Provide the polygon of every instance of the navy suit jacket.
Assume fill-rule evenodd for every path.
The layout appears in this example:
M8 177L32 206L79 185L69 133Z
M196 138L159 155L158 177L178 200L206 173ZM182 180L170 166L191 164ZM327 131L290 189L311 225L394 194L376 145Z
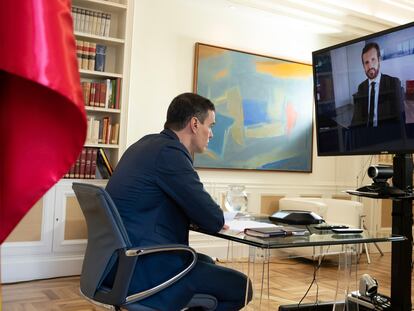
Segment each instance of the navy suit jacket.
M224 224L223 212L211 197L205 190L193 166L192 157L173 131L167 129L158 134L147 135L131 146L127 150L123 155L108 183L106 189L115 203L131 240L133 246L152 246L170 244L188 244L189 225L192 223L210 232L217 232L221 230ZM138 260L139 264L134 274L130 291L133 292L147 288L155 283L165 280L179 270L188 259L181 256L173 256L164 253L159 255L150 255Z
M383 125L392 123L397 124L402 122L402 99L401 84L399 79L382 73L379 87L377 115L378 121L378 127ZM369 89L368 78L358 86L358 92L354 96L354 111L351 126L356 127L354 126L366 127L368 122L368 91Z

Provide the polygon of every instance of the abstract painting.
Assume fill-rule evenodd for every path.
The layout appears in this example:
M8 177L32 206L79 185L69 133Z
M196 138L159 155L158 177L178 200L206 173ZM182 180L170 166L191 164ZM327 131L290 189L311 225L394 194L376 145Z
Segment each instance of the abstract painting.
M194 92L210 99L216 106L216 123L213 129L213 136L206 152L195 156L195 166L201 168L266 170L312 172L312 127L313 91L312 66L305 64L200 43L196 43L194 79Z

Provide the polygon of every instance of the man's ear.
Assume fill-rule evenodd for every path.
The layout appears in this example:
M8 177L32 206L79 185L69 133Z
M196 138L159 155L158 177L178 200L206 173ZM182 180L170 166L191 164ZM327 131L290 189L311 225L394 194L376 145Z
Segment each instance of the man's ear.
M195 117L192 117L190 121L190 125L192 132L194 132L195 133L198 129L199 124L199 120Z

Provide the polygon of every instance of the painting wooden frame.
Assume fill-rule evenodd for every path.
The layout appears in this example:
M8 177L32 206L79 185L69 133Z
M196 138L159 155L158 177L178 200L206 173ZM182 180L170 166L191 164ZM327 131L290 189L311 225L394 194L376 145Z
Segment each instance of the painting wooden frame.
M195 156L195 166L201 168L262 170L269 171L312 172L313 112L313 78L311 65L202 43L196 43L195 50L194 83L194 92L210 99L216 106L216 124L213 129L214 137L210 140L208 150Z

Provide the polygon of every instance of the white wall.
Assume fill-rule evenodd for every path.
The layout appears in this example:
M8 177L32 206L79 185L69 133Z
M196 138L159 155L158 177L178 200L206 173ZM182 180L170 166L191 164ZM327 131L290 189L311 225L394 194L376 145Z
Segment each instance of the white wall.
M162 129L168 105L173 97L183 92L192 90L194 54L194 44L200 42L271 56L308 63L311 64L311 51L336 43L328 38L309 33L306 28L300 28L286 24L286 20L263 12L239 8L231 9L225 0L140 0L134 2L134 16L130 88L130 98L128 115L127 144L131 144L147 133L158 132ZM204 181L212 183L220 182L225 184L233 182L260 185L264 184L274 186L269 192L276 191L279 186L299 187L299 192L311 191L310 187L315 186L319 189L327 187L332 191L354 187L356 183L356 174L360 170L361 158L357 157L327 158L316 158L316 144L314 144L313 173L255 172L220 170L200 170L200 176Z

